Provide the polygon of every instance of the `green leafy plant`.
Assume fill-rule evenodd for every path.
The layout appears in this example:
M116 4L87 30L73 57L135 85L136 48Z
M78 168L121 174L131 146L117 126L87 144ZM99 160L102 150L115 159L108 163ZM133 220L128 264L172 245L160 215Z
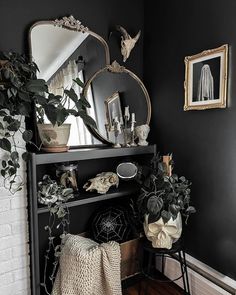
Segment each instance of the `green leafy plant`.
M37 119L38 123L44 124L45 119L45 115L52 124L60 126L64 123L68 116L72 115L76 117L80 117L83 119L84 123L90 126L96 127L95 121L87 114L86 109L91 107L85 96L81 92L79 95L74 91L73 86L69 89L63 89L63 95L56 95L47 91L46 91L41 95L36 92L35 96L34 96L36 103ZM80 87L84 89L84 84L78 77L72 81ZM32 83L30 89L34 92L34 83Z
M12 52L6 53L0 51L0 148L8 153L7 159L3 159L1 163L2 165L1 174L4 179L4 185L12 193L13 193L21 189L23 181L17 172L20 167L19 161L20 159L16 136L17 133L21 133L22 137L25 142L31 142L33 135L32 130L25 130L24 123L24 118L30 116L33 107L35 91L41 92L46 90L45 83L42 79L36 79L36 74L38 69L36 64L30 60L24 55ZM35 87L34 92L29 89L30 83L34 83ZM22 154L22 157L25 161L28 157L27 152Z
M89 103L82 94L78 96L73 89L65 89L62 97L48 92L48 87L43 79L37 79L37 73L38 69L37 65L33 62L25 55L13 52L0 52L0 148L5 151L7 155L1 162L2 166L1 171L1 175L4 179L4 186L13 194L21 189L24 182L17 170L20 168L20 154L17 139L18 134L20 133L24 141L37 146L32 142L33 134L32 130L26 130L24 123L25 117L30 117L36 108L38 123L43 123L45 114L53 125L61 126L69 115L78 116L82 118L85 124L92 126L96 126L95 122L91 117L87 115L86 108L90 107ZM84 84L77 78L74 82L83 88ZM23 160L28 160L28 153L24 152L22 155Z
M165 223L169 221L171 217L175 220L179 212L184 217L186 224L190 215L196 211L194 207L190 205L190 195L191 191L190 189L191 183L183 176L180 177L176 174L169 175L167 171L167 167L160 157L156 156L152 161L150 167L144 167L141 174L140 173L139 181L141 185L141 192L138 198L137 203L138 210L142 217L146 214L148 214L148 224L157 221L161 216ZM173 161L171 161L171 165L173 166Z
M42 180L38 184L38 201L39 203L47 206L49 212L49 216L48 223L45 227L45 229L48 233L48 246L45 253L44 260L45 258L44 268L44 272L43 283L41 284L44 288L46 294L51 294L49 291L46 283L49 277L52 287L55 279L57 267L59 262L59 259L64 242L64 238L69 230L70 218L70 214L66 202L70 199L74 197L72 188L66 188L62 185L51 179L49 175L44 175ZM48 273L48 262L52 253L53 253L54 260L52 264L53 266L51 273ZM58 232L59 230L60 242L58 243L55 242L56 237L55 235L56 231L58 236Z

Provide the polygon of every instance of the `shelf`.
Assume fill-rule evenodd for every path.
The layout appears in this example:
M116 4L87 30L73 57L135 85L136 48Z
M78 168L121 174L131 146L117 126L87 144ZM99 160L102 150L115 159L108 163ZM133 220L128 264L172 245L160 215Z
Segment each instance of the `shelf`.
M105 148L86 148L82 149L70 150L68 152L58 153L44 153L36 154L32 153L31 156L35 160L35 164L37 165L54 163L65 162L96 159L105 158L117 157L132 156L143 154L155 154L156 145L150 145L148 146L142 146L123 148L113 148L109 147Z
M113 188L110 189L107 194L103 194L84 192L76 196L75 194L75 198L70 201L67 202L67 207L72 207L79 206L91 203L100 202L100 201L109 200L125 196L128 196L136 193L139 191L139 187L137 183L134 182L130 183L124 183L120 184L119 189ZM39 208L38 209L37 211L39 215L40 214L48 212L48 208L44 206Z

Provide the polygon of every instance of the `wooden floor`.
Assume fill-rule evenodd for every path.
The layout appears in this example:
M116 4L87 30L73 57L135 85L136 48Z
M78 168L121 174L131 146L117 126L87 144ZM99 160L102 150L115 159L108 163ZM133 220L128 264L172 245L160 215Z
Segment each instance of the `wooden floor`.
M123 295L183 295L184 293L182 289L175 284L173 283L157 283L150 280L144 280L146 281L142 281L141 285L142 283L141 293L139 293L140 284L139 283L129 288L124 292L123 291ZM147 287L148 286L146 294L145 293L145 288L147 283Z

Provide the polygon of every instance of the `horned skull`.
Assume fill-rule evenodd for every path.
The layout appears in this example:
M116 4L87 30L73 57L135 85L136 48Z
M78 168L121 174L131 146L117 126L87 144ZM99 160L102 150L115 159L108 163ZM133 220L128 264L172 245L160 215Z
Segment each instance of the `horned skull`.
M87 191L94 191L94 190L101 194L105 194L109 189L112 186L116 186L117 188L119 184L119 180L118 175L112 172L103 172L101 173L96 175L96 177L92 178L87 181L83 187Z
M134 38L132 38L122 26L116 26L117 30L121 32L122 33L121 40L121 53L123 57L123 62L125 62L128 58L130 55L131 51L134 47L140 36L141 32L140 30Z

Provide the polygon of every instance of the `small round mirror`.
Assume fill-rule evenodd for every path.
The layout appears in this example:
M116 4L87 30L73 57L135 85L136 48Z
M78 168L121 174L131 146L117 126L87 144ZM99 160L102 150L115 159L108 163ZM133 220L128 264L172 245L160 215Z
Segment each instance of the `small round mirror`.
M129 180L133 179L136 175L138 170L137 166L134 163L130 162L123 162L118 165L116 169L116 172L119 177L120 178L124 180Z

